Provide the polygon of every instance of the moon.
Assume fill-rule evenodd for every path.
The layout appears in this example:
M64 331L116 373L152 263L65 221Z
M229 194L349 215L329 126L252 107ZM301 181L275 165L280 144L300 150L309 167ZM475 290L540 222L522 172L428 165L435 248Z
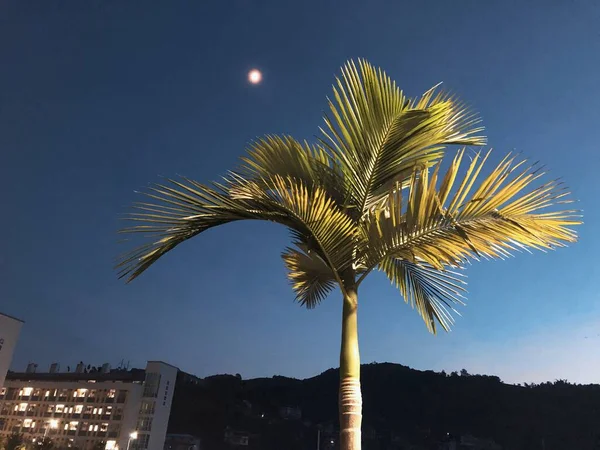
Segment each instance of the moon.
M248 81L252 84L259 84L262 80L262 73L257 69L252 69L248 74Z

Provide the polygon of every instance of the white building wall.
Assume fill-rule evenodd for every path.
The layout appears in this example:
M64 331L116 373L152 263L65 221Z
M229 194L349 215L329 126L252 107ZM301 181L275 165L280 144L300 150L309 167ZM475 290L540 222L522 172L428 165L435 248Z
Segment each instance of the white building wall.
M142 400L142 409L144 402L154 403L154 415L145 414L141 410L138 422L138 431L139 449L156 450L163 450L171 408L173 396L178 370L177 368L168 364L157 361L149 361L146 368L146 378L144 396Z
M0 313L0 388L4 385L5 377L11 363L14 350L23 322L19 320Z

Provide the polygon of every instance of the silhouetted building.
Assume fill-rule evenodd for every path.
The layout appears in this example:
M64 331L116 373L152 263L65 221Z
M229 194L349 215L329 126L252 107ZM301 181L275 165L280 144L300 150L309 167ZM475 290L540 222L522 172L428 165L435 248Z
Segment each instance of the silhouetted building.
M224 441L228 444L235 447L245 447L249 445L249 441L250 437L248 432L238 430L234 430L229 427L227 427L224 434Z
M164 446L164 450L201 450L200 439L192 435L186 434L167 434Z
M301 419L302 415L301 410L299 407L295 407L285 406L279 408L279 413L281 418L286 419L297 420Z
M465 435L457 436L449 434L440 446L440 450L502 450L501 446L493 441L488 439L484 439L476 438L470 435Z

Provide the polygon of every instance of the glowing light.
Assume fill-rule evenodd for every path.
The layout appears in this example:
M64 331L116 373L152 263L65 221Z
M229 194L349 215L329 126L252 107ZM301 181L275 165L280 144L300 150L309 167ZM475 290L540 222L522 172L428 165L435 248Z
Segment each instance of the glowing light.
M262 80L262 73L257 69L252 69L248 74L248 81L252 84L259 84Z
M58 420L53 419L49 421L50 428L58 428Z
M137 431L136 431L129 433L129 437L134 440L137 439L138 435Z

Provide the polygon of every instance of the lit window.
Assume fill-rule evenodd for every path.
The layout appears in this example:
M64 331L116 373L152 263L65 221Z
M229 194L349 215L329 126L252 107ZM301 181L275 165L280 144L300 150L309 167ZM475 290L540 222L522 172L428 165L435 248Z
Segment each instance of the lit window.
M23 427L28 428L32 427L32 419L25 419L23 422Z
M0 395L5 395L6 391L6 388L0 388Z
M64 430L68 430L69 424L67 423L65 423L64 428Z
M93 410L93 414L96 415L98 411L98 408L94 408Z
M76 431L78 427L79 422L77 421L71 421L69 424L69 430L72 431Z
M107 406L106 409L105 413L108 415L110 415L112 412L112 408L114 407L110 406Z
M102 423L100 427L100 431L102 432L106 432L108 428L108 423Z
M54 405L48 405L47 412L49 413L53 413L54 411Z
M69 407L68 409L68 413L71 414L73 413L73 407ZM65 409L65 412L67 412L67 409Z
M107 440L105 447L105 450L114 450L116 447L116 441L114 440Z
M65 405L61 404L57 404L59 405L56 405L55 412L58 413L63 413L65 409Z
M83 407L84 405L79 404L81 405L76 405L74 409L74 412L77 414L81 414L83 409Z
M94 431L98 431L98 425L94 425L93 429L94 427Z
M27 410L28 403L20 403L19 406L19 411L23 412Z
M33 388L31 387L24 387L26 388L22 388L19 393L20 396L30 396L33 390Z
M45 392L45 397L49 397L51 392L52 391L48 390Z
M116 394L116 390L114 389L110 389L112 390L109 390L108 394L108 398L114 398Z
M98 409L98 414L101 415L103 411L103 409L101 408Z
M88 390L84 388L79 388L81 389L77 389L74 394L75 397L85 397L86 394Z
M92 414L93 409L92 406L86 406L84 414Z

